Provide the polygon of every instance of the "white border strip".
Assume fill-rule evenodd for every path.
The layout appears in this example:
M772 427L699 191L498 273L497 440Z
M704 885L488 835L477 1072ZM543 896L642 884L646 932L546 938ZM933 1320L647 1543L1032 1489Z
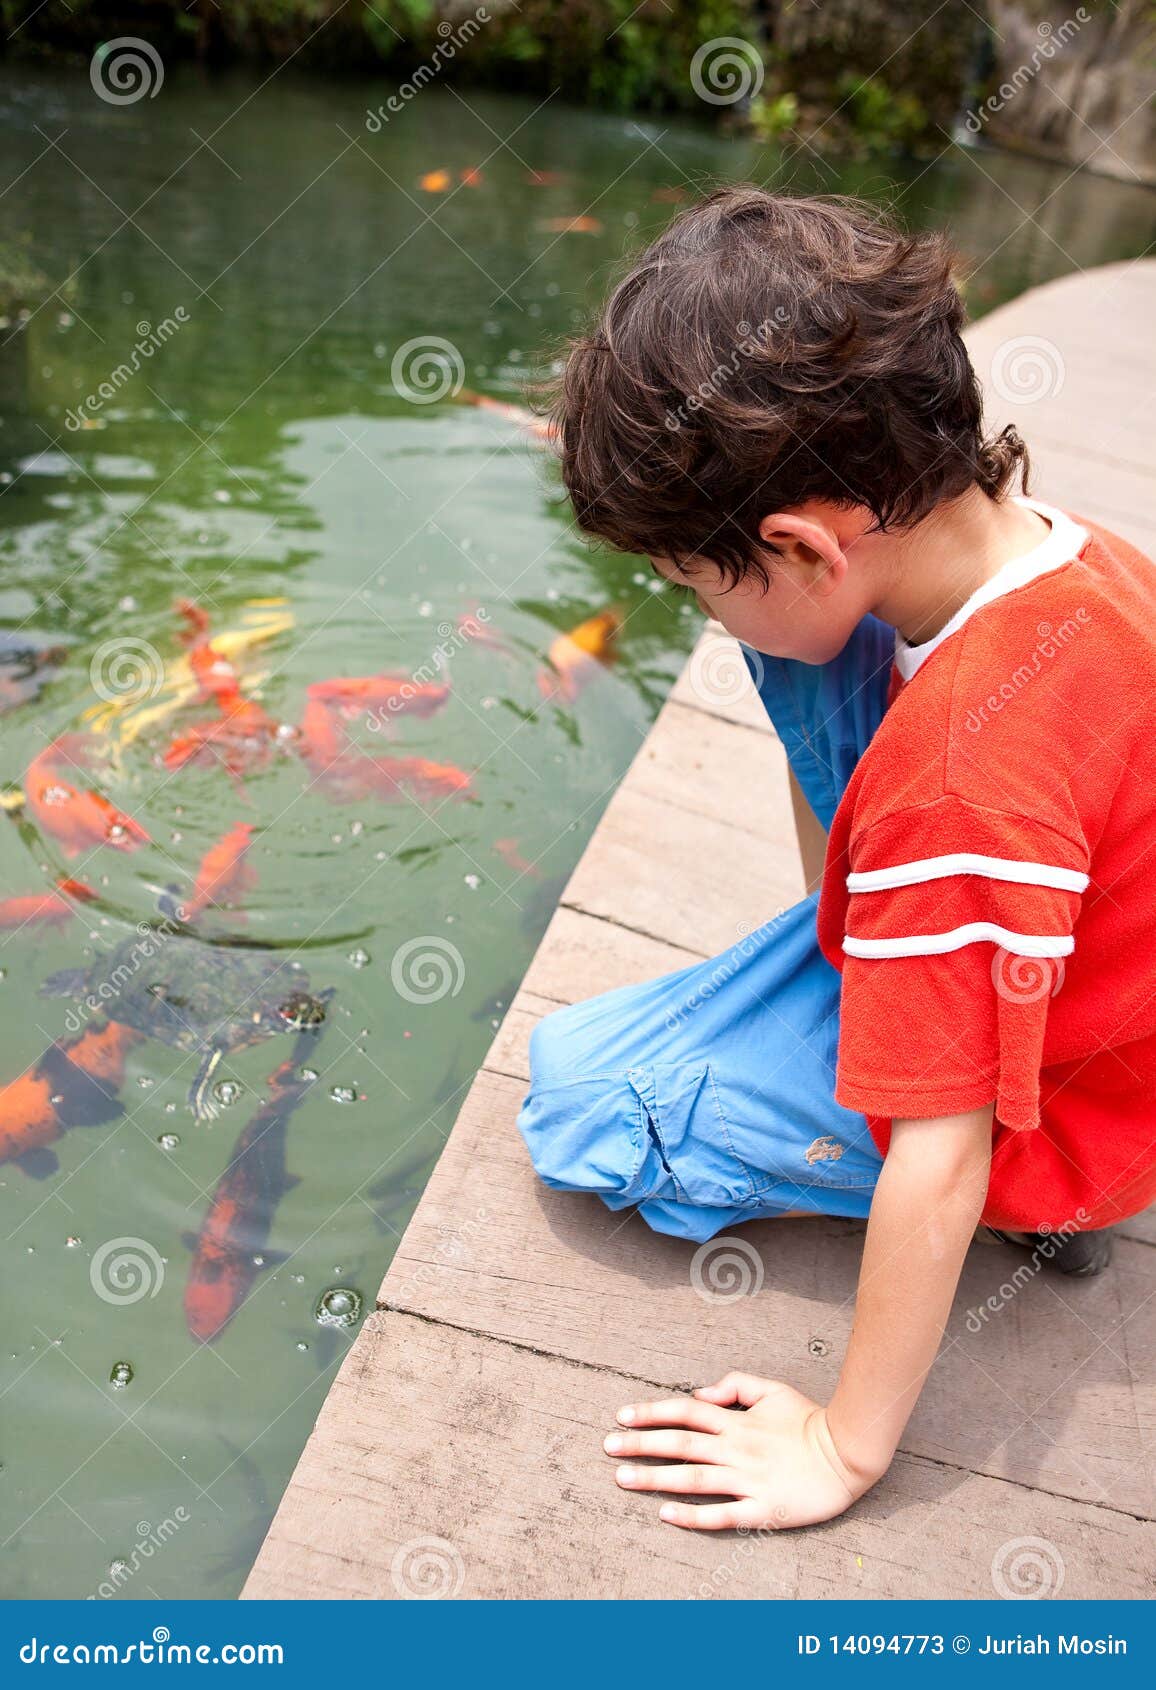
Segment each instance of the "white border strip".
M1007 859L965 852L960 852L912 861L876 870L850 873L847 877L847 891L852 894L897 888L959 875L972 875L994 880L1033 885L1082 893L1090 882L1087 874L1060 866L1017 859Z
M842 942L845 954L864 959L882 959L943 954L960 949L972 943L990 940L1016 955L1041 958L1056 958L1070 955L1074 949L1074 938L1069 936L1019 934L989 922L974 922L946 932L874 939L860 939L847 935Z

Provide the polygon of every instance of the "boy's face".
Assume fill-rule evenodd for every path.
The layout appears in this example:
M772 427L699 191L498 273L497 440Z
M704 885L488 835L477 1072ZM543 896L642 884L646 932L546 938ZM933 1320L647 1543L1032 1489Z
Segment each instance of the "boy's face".
M833 584L824 572L790 558L768 559L768 585L751 575L730 586L715 565L697 559L680 568L666 558L651 558L652 568L664 579L693 592L702 612L720 623L732 636L763 654L818 665L832 660L843 648L870 605L861 601L850 574Z

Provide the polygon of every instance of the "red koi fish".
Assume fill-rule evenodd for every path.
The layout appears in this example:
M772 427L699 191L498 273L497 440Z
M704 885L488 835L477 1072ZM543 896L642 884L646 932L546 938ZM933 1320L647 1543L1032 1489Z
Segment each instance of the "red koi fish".
M473 601L457 618L456 627L463 640L509 655L514 649L507 635L494 624L488 613L477 601Z
M71 1127L104 1125L125 1113L117 1095L123 1082L126 1053L143 1035L121 1024L97 1022L70 1039L54 1042L37 1063L18 1079L0 1088L0 1161L13 1161L31 1177L44 1178L58 1170L56 1153L46 1148Z
M212 1342L224 1329L246 1299L261 1267L285 1259L264 1250L280 1199L299 1182L285 1170L288 1119L313 1082L299 1076L313 1032L298 1037L293 1056L282 1063L269 1080L270 1094L241 1132L229 1162L216 1187L198 1235L187 1241L194 1252L185 1289L184 1306L189 1333L200 1342Z
M459 179L462 184L469 187L480 187L483 182L483 174L481 169L477 167L464 167L459 172Z
M622 617L612 608L588 619L566 634L559 635L552 643L547 654L549 667L538 671L538 688L546 699L558 694L571 703L601 667L615 660L617 637L622 625Z
M60 774L61 763L75 767L78 758L87 756L81 736L65 736L42 751L28 767L24 785L26 806L37 824L60 842L66 855L75 856L91 848L106 843L123 850L132 850L150 842L150 837L142 826L94 790L77 788Z
M567 179L566 175L562 172L546 170L544 171L531 169L525 173L524 179L528 185L543 187L554 187L562 185Z
M233 664L215 648L210 640L198 638L189 651L189 663L204 699L215 699L225 707L242 699L239 675Z
M208 906L219 904L254 885L256 876L245 860L252 840L253 826L249 823L239 823L209 848L201 859L191 898L181 906L180 914L183 921L191 924Z
M61 926L71 920L74 912L71 905L55 891L11 897L0 901L0 929L9 930L21 928L27 925L40 925Z
M426 718L443 707L450 695L450 686L418 682L407 676L384 673L375 676L338 678L312 683L307 689L307 700L335 708L349 720L371 709L382 709L392 715L404 713Z
M257 703L239 696L239 702L220 718L195 724L174 737L162 755L162 762L167 769L179 769L191 763L204 764L220 762L236 777L268 761L279 727Z

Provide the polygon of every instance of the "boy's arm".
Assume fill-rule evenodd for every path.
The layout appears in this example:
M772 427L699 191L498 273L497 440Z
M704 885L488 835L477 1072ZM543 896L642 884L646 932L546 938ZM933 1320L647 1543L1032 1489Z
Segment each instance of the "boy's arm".
M982 1211L990 1170L993 1104L964 1114L932 1120L896 1120L872 1204L851 1338L838 1386L825 1409L785 1384L734 1373L688 1398L629 1406L618 1413L622 1429L606 1440L607 1454L672 1458L678 1465L619 1469L619 1483L626 1488L731 1497L719 1505L664 1503L660 1516L674 1524L707 1529L800 1526L840 1514L886 1472L942 1339L965 1254Z
M827 832L817 818L792 769L788 769L793 816L803 869L805 887L808 893L819 887L822 881L828 838Z

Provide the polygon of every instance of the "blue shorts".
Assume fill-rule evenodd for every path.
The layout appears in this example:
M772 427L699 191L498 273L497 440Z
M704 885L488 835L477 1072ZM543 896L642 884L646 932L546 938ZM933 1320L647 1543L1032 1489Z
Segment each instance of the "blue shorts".
M654 1230L701 1242L740 1222L799 1210L865 1217L882 1163L862 1115L844 1109L833 1098L839 1022L839 975L820 953L814 894L716 957L638 986L622 988L550 1014L535 1028L530 1045L531 1087L517 1122L539 1176L553 1189L596 1193L614 1211L634 1206ZM894 630L868 617L835 661L820 667L745 652L748 667L805 795L823 826L828 828L847 781L885 711L894 646Z

